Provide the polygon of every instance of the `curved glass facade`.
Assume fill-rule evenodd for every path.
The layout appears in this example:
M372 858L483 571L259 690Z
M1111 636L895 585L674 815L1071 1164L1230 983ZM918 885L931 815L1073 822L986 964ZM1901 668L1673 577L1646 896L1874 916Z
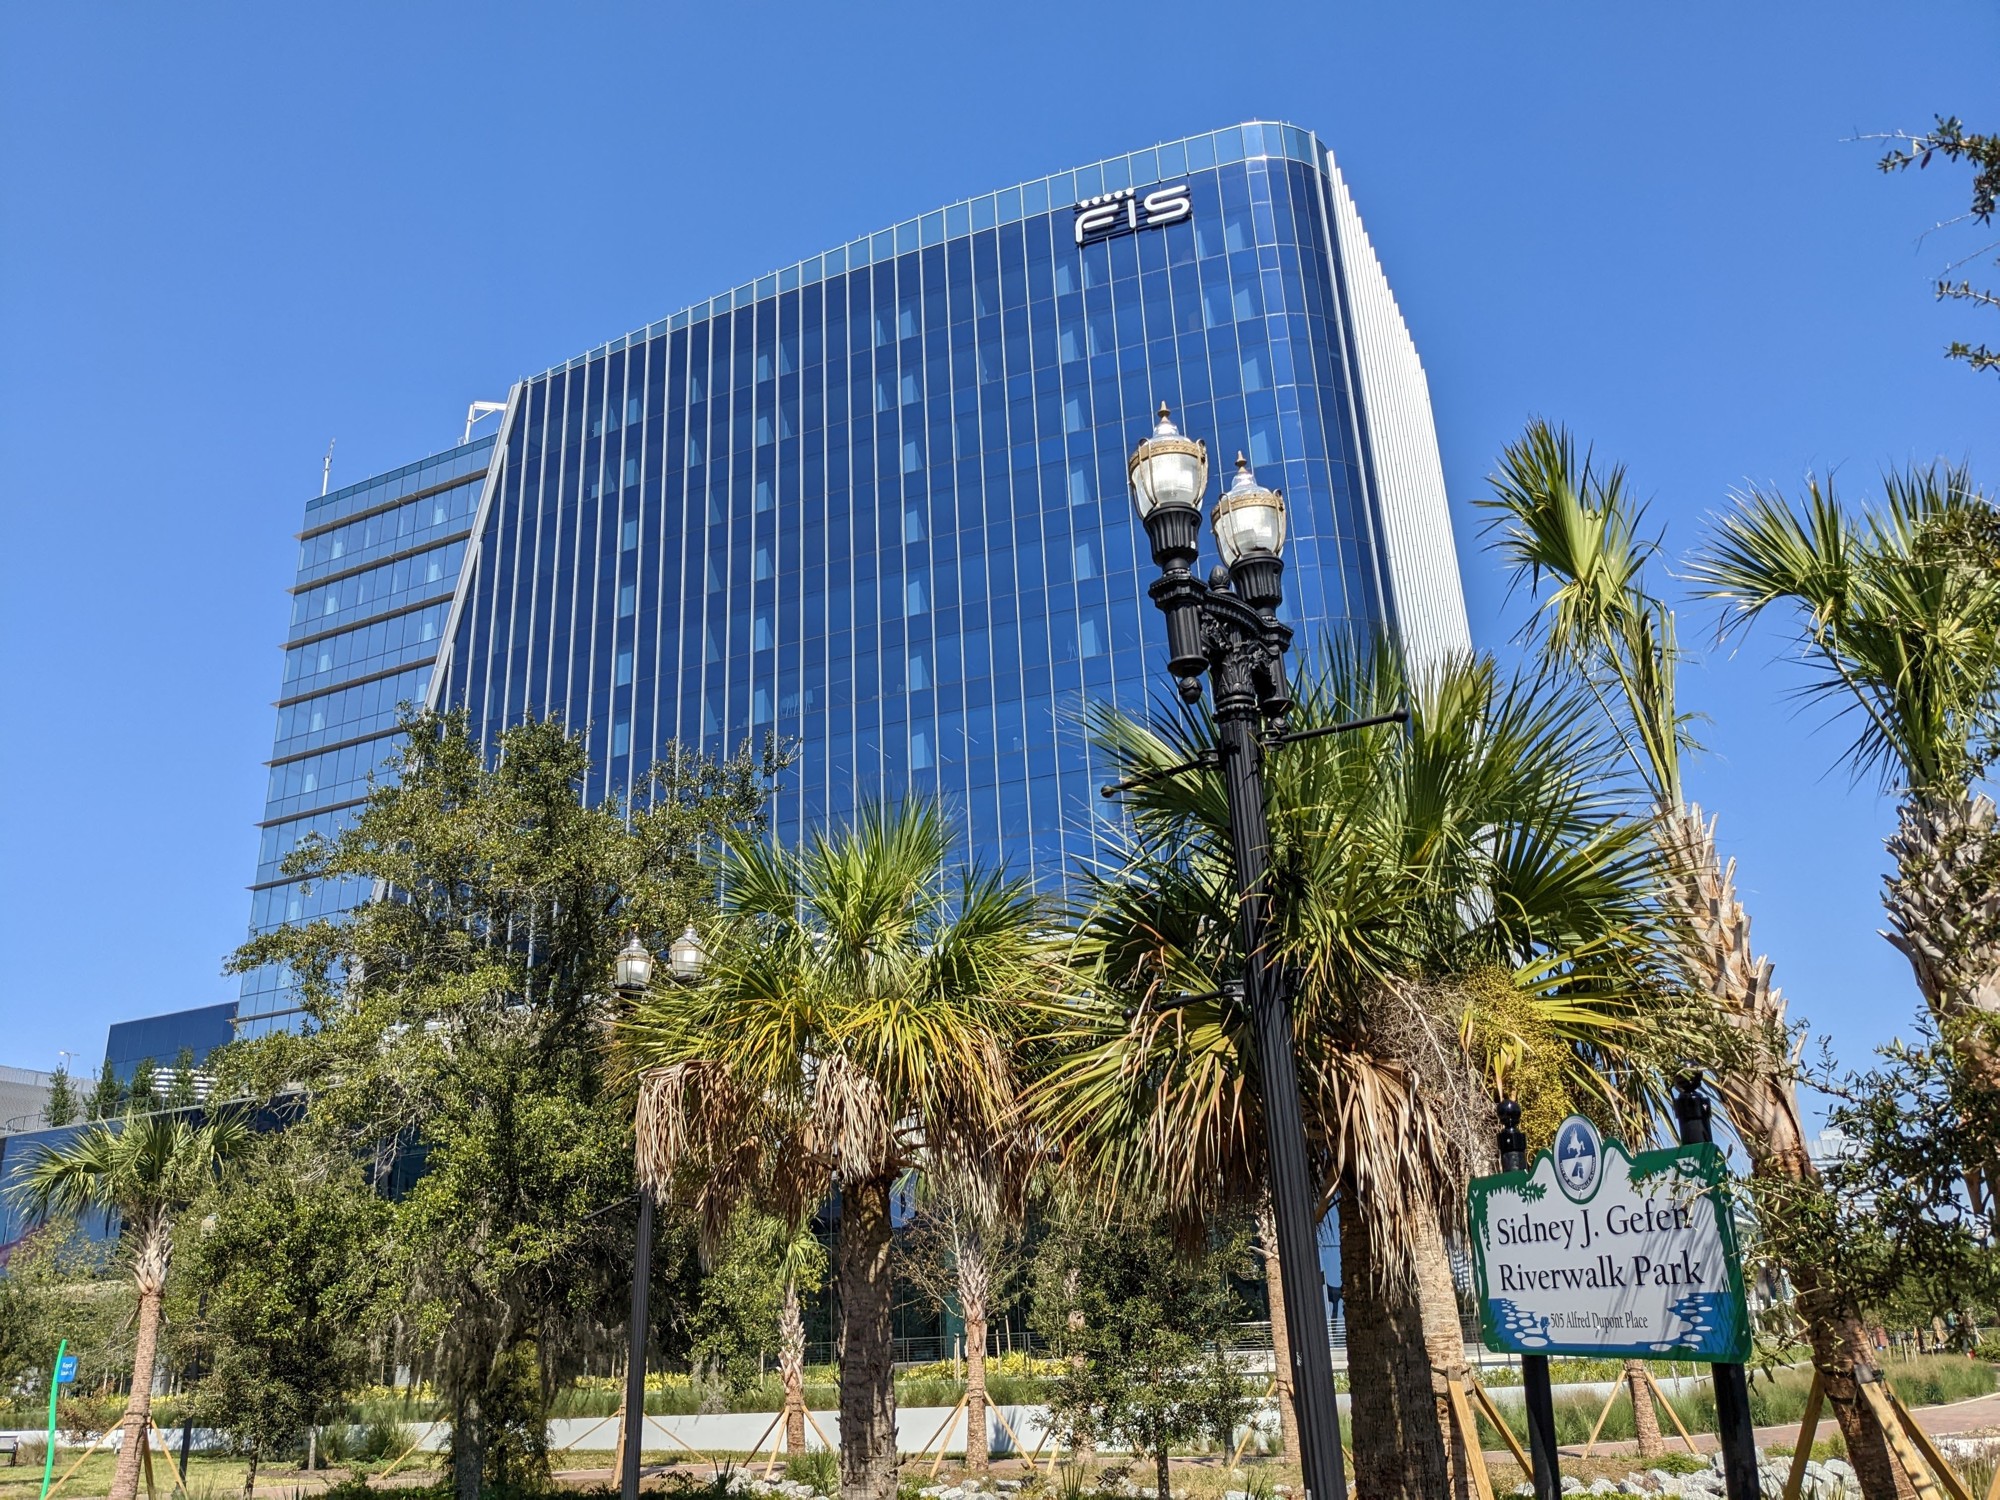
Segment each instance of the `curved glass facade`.
M523 715L557 713L589 736L593 798L625 794L673 740L721 754L775 732L800 752L775 793L774 826L788 840L875 797L931 791L957 812L969 848L1052 885L1095 852L1102 780L1078 721L1091 700L1143 710L1162 687L1160 624L1144 590L1155 573L1126 494L1125 461L1163 399L1185 433L1207 440L1218 476L1238 449L1289 501L1286 614L1306 646L1339 625L1392 628L1418 656L1462 645L1466 632L1422 371L1332 160L1307 131L1254 123L1132 154L944 208L764 277L516 385L497 440L446 456L483 473L471 515L425 532L422 549L374 546L366 574L318 557L338 518L308 524L263 870L303 827L326 827L386 750L375 684L428 678L429 702L464 705L488 742ZM303 727L297 709L309 693L339 734ZM255 920L285 920L272 896Z

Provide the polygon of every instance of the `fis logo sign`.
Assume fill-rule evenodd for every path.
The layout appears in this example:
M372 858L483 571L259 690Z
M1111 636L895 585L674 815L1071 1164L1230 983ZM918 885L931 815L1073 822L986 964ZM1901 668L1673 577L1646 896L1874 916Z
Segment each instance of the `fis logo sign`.
M1075 205L1074 236L1077 245L1139 229L1161 227L1191 217L1192 207L1188 184L1182 183L1152 189L1140 198L1136 189L1122 189L1085 200Z

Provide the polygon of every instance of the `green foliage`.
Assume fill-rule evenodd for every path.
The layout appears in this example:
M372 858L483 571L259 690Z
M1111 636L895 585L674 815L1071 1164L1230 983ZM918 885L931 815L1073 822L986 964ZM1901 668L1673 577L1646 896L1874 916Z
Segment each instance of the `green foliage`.
M504 731L491 764L459 713L413 715L395 762L395 785L380 785L338 838L303 842L284 869L310 883L353 878L387 893L344 916L262 934L233 956L234 970L286 964L314 1025L304 1032L238 1044L217 1055L218 1091L271 1100L302 1087L299 1145L327 1166L358 1159L377 1183L422 1169L391 1208L384 1266L411 1343L440 1351L435 1373L454 1430L456 1485L468 1500L482 1481L530 1485L546 1477L541 1423L550 1398L602 1330L623 1323L634 1227L631 1104L604 1069L613 955L635 929L657 952L708 909L714 882L707 861L725 830L762 828L765 777L785 763L775 749L718 762L670 749L627 808L616 799L586 807L587 752L557 721L529 721Z
M1073 1359L1053 1385L1049 1403L1054 1431L1065 1446L1082 1441L1112 1442L1154 1457L1164 1497L1169 1453L1207 1438L1223 1444L1249 1408L1245 1383L1222 1352L1220 1339L1245 1311L1228 1278L1250 1274L1247 1228L1238 1225L1190 1253L1156 1222L1095 1222L1071 1218L1046 1240L1034 1268L1032 1322L1052 1351Z
M77 1119L82 1108L66 1065L60 1064L51 1076L50 1092L42 1111L42 1121L45 1127L55 1128L69 1125Z
M1370 1183L1411 1184L1413 1198L1463 1174L1462 1142L1491 1139L1487 1076L1533 1066L1557 1088L1608 1112L1659 1097L1659 1077L1676 1055L1703 1056L1715 1031L1705 1004L1675 995L1659 972L1657 885L1643 827L1624 817L1615 759L1586 698L1531 679L1505 680L1489 658L1448 661L1414 682L1386 642L1336 644L1300 671L1293 727L1306 730L1408 707L1411 722L1299 741L1266 763L1273 841L1274 951L1289 969L1303 1103L1330 1173L1344 1158ZM1154 777L1127 797L1133 836L1118 867L1091 879L1076 952L1094 977L1075 1003L1036 1098L1043 1122L1116 1194L1156 1194L1185 1212L1248 1199L1264 1181L1248 1018L1216 994L1238 968L1232 929L1214 918L1236 902L1223 791L1217 773L1162 775L1212 749L1207 725L1192 715L1164 731L1108 709L1092 717L1094 736L1121 775ZM1384 1198L1370 1194L1363 1211L1381 1214L1385 1246L1405 1241ZM1495 1004L1493 978L1510 982L1518 994Z
M1994 752L1995 715L2000 715L2000 512L1964 469L1933 465L1885 475L1883 503L1856 511L1840 500L1831 478L1810 477L1802 504L1756 488L1742 495L1689 565L1689 577L1703 594L1724 604L1724 633L1744 632L1773 607L1791 616L1792 638L1810 672L1806 696L1854 717L1857 733L1845 756L1857 775L1876 774L1886 789L1927 797L1952 797L1985 772Z
M5 1275L0 1275L0 1392L26 1392L25 1422L0 1421L0 1425L41 1425L51 1368L59 1342L64 1339L79 1361L77 1392L123 1374L130 1364L133 1303L130 1283L119 1277L112 1248L85 1235L73 1219L59 1216L29 1234L11 1249Z
M124 1099L124 1092L107 1057L102 1064L96 1081L87 1099L85 1113L87 1118L94 1121L108 1120L117 1117Z
M156 1068L152 1058L141 1058L135 1065L132 1076L127 1088L127 1094L130 1109L139 1112L145 1112L158 1108L160 1101L156 1087Z
M344 1409L344 1395L364 1374L367 1336L378 1308L389 1207L367 1186L357 1163L318 1156L306 1141L279 1132L260 1137L243 1170L233 1173L196 1205L181 1227L176 1284L170 1313L183 1328L182 1351L201 1373L194 1403L195 1421L230 1433L242 1451L270 1453Z
M1989 1322L1988 1310L2000 1305L2000 1253L1991 1212L1976 1209L1962 1191L1968 1169L2000 1159L2000 1098L1981 1074L1979 1060L1992 1042L1980 1039L1991 1022L1978 1015L1948 1022L1944 1035L1927 1015L1918 1017L1916 1042L1895 1041L1879 1049L1873 1067L1842 1071L1823 1059L1810 1081L1833 1100L1826 1122L1843 1149L1824 1165L1822 1182L1792 1184L1759 1198L1760 1233L1787 1254L1812 1250L1830 1282L1877 1320L1904 1328L1955 1315L1968 1322Z
M1877 164L1884 173L1927 168L1936 157L1972 168L1970 203L1965 217L1983 226L1990 225L2000 198L2000 135L1967 132L1959 118L1937 115L1934 129L1922 135L1898 135L1901 144L1887 153ZM2000 310L2000 293L1973 286L1966 278L1954 283L1947 277L1938 279L1935 289L1939 300L1963 301L1985 310ZM1982 343L1976 346L1955 339L1946 346L1946 358L1965 361L1970 368L2000 370L2000 352ZM1982 254L1994 248L1990 242L1973 254Z
M172 1109L182 1109L192 1107L197 1102L192 1049L184 1046L179 1053L162 1100L165 1107Z
M173 1223L180 1210L204 1192L224 1165L243 1151L251 1136L242 1116L222 1113L199 1123L162 1115L129 1114L115 1124L97 1123L57 1146L44 1145L26 1161L12 1189L18 1201L38 1218L110 1210L119 1215L121 1237L142 1292L157 1293L164 1287Z
M837 1455L827 1449L811 1449L806 1452L788 1457L784 1469L784 1477L788 1480L806 1485L819 1495L831 1497L837 1492L839 1477Z
M699 1284L698 1298L688 1317L689 1354L699 1376L721 1380L733 1404L763 1383L759 1353L774 1346L787 1273L795 1276L801 1295L815 1294L826 1283L827 1257L823 1246L809 1233L792 1235L783 1221L745 1202L732 1217Z

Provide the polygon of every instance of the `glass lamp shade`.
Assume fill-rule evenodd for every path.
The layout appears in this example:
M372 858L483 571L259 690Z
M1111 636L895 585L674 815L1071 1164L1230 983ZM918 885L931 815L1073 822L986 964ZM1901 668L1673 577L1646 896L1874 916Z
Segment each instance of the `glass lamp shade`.
M1213 532L1223 563L1233 569L1243 556L1256 552L1281 553L1285 536L1285 508L1282 493L1259 486L1246 459L1239 452L1234 479L1218 503L1212 517Z
M1160 506L1184 506L1198 509L1207 483L1208 469L1205 444L1183 437L1170 419L1168 406L1162 402L1153 435L1136 446L1127 468L1133 500L1142 520Z
M705 959L705 955L693 927L689 925L681 936L669 946L669 962L675 977L682 980L692 980L699 977Z
M620 992L636 992L646 989L650 984L654 963L653 956L634 931L627 945L617 955L615 966L615 983Z

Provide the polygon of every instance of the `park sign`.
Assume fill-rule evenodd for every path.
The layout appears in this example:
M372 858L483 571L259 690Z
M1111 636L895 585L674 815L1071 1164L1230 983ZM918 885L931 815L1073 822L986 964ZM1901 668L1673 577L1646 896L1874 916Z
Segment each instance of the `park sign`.
M1572 1115L1557 1129L1555 1150L1538 1153L1527 1169L1473 1180L1469 1191L1474 1271L1484 1344L1494 1352L1742 1363L1748 1355L1749 1333L1740 1263L1728 1209L1726 1169L1714 1144L1700 1144L1632 1154L1617 1140L1603 1140L1589 1121Z

